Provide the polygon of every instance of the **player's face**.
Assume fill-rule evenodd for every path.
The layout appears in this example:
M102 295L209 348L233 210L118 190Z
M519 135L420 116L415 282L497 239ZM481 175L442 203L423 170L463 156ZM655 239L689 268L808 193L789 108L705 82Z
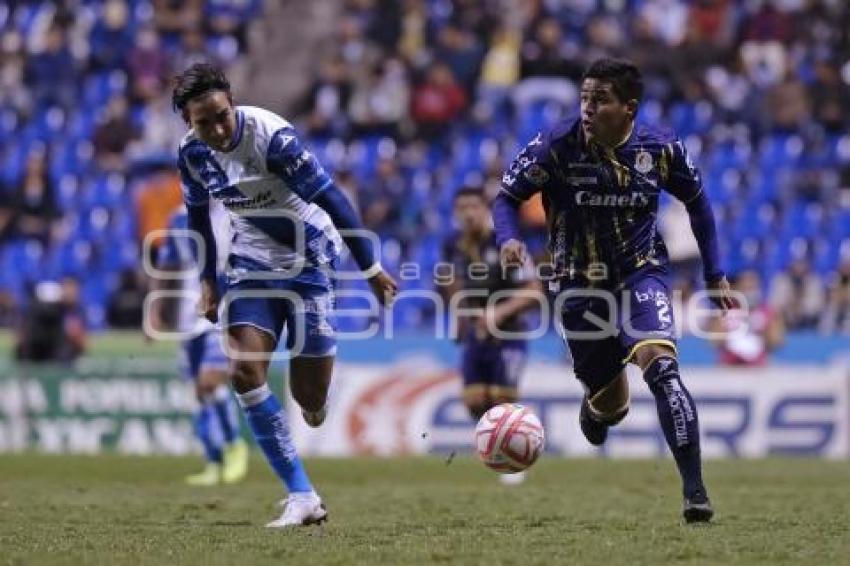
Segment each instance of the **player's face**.
M214 91L201 97L189 101L185 110L184 117L188 123L195 131L199 138L212 148L218 151L225 151L229 148L237 126L236 115L229 95L222 91Z
M628 132L635 115L637 106L637 101L620 101L614 91L611 83L588 77L582 84L581 91L581 111L582 129L586 139L605 145L612 146L621 142Z
M454 214L461 230L465 233L479 233L483 232L487 225L489 220L489 210L485 202L481 197L472 195L458 197L455 202L454 207Z

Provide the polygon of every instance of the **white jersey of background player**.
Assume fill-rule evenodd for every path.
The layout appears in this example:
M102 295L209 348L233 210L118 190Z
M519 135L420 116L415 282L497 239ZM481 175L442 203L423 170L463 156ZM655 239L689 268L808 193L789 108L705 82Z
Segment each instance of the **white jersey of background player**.
M195 432L204 449L206 465L202 472L186 477L187 484L199 486L213 486L221 482L234 484L246 475L249 452L246 444L239 434L239 422L230 390L226 382L228 362L222 347L222 335L218 326L199 315L197 308L200 286L196 277L185 277L177 281L181 287L176 303L175 330L186 335L179 350L179 365L184 378L193 380L198 403L194 418ZM187 233L187 209L183 206L171 216L167 235L158 250L157 265L158 269L182 272L193 269L198 263L199 242ZM230 220L221 205L210 207L211 224L225 243L230 230ZM217 264L219 273L223 272L228 248L223 244L219 249ZM153 303L161 312L169 303ZM156 318L162 320L164 313L159 312Z

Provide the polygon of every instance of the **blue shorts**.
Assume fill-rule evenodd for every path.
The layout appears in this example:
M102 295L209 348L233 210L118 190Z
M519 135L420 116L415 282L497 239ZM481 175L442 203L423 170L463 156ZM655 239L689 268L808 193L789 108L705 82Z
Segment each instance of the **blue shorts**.
M669 285L663 272L640 273L629 279L623 291L611 291L612 302L602 297L590 295L571 297L565 301L561 316L562 329L572 356L576 377L583 382L591 395L602 389L618 376L640 346L647 344L661 344L676 348L675 331ZM585 315L598 317L606 323L602 330L596 322L587 319ZM587 333L580 337L575 333ZM597 334L594 338L586 334Z
M228 360L221 345L222 335L219 330L212 330L182 342L179 352L179 364L181 373L185 378L195 380L203 370L212 369L226 371L228 366Z
M270 334L277 343L285 326L287 332L285 346L292 356L304 356L319 357L336 355L336 328L333 313L335 298L333 281L324 270L313 267L305 267L297 276L286 279L230 279L227 288L226 326L250 325Z
M464 386L466 388L483 385L488 387L507 390L506 393L516 393L520 376L524 368L527 357L527 343L523 340L502 340L490 339L483 341L478 340L471 331L463 341L461 368Z

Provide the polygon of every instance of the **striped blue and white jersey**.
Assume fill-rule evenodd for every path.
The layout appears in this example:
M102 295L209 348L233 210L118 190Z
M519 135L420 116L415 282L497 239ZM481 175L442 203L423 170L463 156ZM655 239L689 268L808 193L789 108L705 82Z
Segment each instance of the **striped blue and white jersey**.
M156 263L158 268L185 271L200 269L198 253L198 240L188 236L188 217L186 207L182 206L171 216L168 226L168 233L157 253ZM197 277L185 275L180 281L181 293L177 308L176 330L182 332L206 332L213 329L214 325L196 312L200 293L200 283ZM220 204L213 202L210 207L211 224L219 242L217 246L217 272L221 274L225 269L229 248L230 220L228 214Z
M313 202L317 196L332 185L332 180L313 154L304 147L291 124L276 114L257 107L240 106L236 108L237 128L231 151L216 151L199 139L193 130L188 131L180 145L179 158L184 203L188 206L204 205L211 198L221 202L230 217L232 236L230 247L232 274L238 276L239 266L248 265L253 270L287 270L296 265L317 266L331 262L339 253L342 241L328 214ZM217 242L222 241L216 233Z

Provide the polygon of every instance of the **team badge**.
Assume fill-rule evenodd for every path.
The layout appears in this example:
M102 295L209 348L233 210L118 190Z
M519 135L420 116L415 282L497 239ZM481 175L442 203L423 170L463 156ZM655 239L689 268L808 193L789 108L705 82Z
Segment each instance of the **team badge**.
M529 166L524 175L527 180L534 185L541 186L549 181L549 174L538 164L534 163Z
M653 162L651 154L645 150L641 150L636 154L635 161L635 169L642 174L648 173L653 167Z

